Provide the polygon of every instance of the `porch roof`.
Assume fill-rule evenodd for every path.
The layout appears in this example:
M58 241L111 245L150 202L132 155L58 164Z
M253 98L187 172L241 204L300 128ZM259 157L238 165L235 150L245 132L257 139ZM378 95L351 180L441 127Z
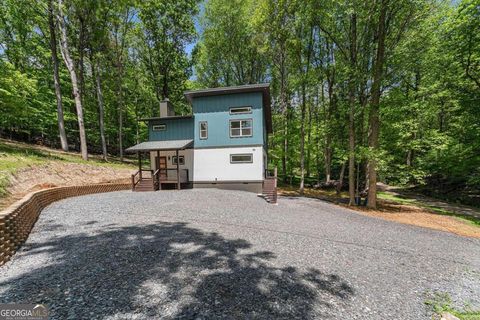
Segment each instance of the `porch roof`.
M143 152L161 150L180 150L185 149L193 145L193 140L180 140L158 141L153 141L143 142L126 149L125 152Z

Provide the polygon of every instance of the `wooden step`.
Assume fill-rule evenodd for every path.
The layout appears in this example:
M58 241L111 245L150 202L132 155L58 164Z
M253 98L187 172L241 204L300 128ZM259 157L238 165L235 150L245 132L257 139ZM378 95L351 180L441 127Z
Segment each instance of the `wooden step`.
M262 192L262 196L268 203L275 204L277 201L277 196L276 179L274 178L268 178L264 180L263 185Z
M153 180L150 178L142 178L135 186L134 191L140 192L145 191L154 191L155 189L153 185Z

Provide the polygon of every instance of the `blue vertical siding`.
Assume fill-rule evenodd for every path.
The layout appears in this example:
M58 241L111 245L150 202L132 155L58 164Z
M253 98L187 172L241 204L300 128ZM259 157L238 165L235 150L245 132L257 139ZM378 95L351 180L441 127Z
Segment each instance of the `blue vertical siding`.
M178 118L176 119L167 119L153 120L149 121L149 141L181 140L194 139L194 118ZM152 125L165 124L167 129L163 131L152 131Z
M221 147L230 146L255 145L262 145L265 143L264 132L264 119L262 103L262 93L258 92L252 93L241 93L225 95L201 97L194 98L192 104L194 116L194 142L195 148ZM230 138L229 121L236 119L253 119L252 137ZM230 115L230 107L240 107L243 106L252 106L252 113L246 114ZM204 140L199 138L199 123L202 121L208 121L208 139Z

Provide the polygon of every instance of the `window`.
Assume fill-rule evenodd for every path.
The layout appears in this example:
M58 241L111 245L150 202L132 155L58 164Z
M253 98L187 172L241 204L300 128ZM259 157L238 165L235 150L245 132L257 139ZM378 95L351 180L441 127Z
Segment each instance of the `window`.
M230 137L251 137L252 135L252 128L253 120L251 119L248 119L244 120L230 120Z
M241 163L252 163L253 161L253 154L231 154L230 157L230 163L234 164Z
M184 156L179 156L179 165L185 165L185 161ZM177 158L178 157L174 156L172 158L172 164L175 165L177 164Z
M230 114L244 114L251 113L251 107L249 106L244 106L240 107L234 107L230 108Z
M166 129L166 124L160 124L158 125L153 125L152 128L153 131L165 131Z
M206 121L203 121L199 122L200 135L200 139L207 139L208 137L208 123Z

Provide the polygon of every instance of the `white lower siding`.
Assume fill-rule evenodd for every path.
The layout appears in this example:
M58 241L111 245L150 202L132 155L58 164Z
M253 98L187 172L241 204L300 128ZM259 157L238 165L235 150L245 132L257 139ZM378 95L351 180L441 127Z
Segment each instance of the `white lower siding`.
M263 180L263 163L264 153L262 145L254 147L241 147L223 148L201 149L194 149L194 171L193 178L195 182L220 181L259 181ZM253 163L230 163L230 154L253 154Z

